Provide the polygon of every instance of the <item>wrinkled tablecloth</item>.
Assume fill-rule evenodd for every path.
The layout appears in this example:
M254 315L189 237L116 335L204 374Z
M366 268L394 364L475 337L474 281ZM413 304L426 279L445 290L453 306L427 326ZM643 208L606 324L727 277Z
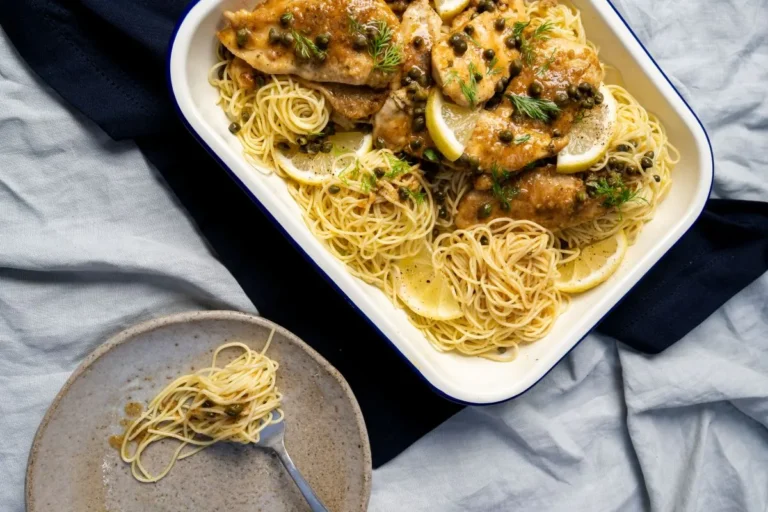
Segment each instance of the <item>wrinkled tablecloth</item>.
M768 274L749 286L678 344L657 357L639 354L606 337L591 335L530 392L511 402L493 407L465 409L374 474L372 511L540 511L557 510L580 511L766 511L768 506ZM0 511L23 511L24 472L29 448L40 419L62 384L84 356L112 334L135 323L175 311L208 308L255 310L236 283L214 256L160 178L131 143L116 143L66 105L29 71L0 32L0 435ZM717 171L714 196L768 201L768 5L767 1L623 0L614 3L702 119L714 143Z

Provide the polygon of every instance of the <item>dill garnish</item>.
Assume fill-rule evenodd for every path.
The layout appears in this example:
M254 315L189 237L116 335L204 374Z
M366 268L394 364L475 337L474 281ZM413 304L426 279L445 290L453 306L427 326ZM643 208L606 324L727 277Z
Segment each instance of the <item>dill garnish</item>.
M471 107L474 108L476 104L478 91L476 76L478 72L473 62L468 63L468 70L469 76L467 82L460 78L455 70L453 70L449 73L448 78L445 83L446 86L454 81L458 81L460 89L462 93Z
M421 204L425 201L426 197L426 193L422 191L417 192L405 186L405 189L410 197L417 204Z
M620 174L616 173L611 173L609 177L601 177L596 180L588 180L586 184L590 192L593 197L601 197L603 200L603 206L608 207L619 207L624 204L636 200L648 201L644 198L639 196L639 190L633 191L625 184Z
M530 21L526 22L516 22L513 27L513 37L520 38L521 44L520 51L523 56L525 61L528 65L532 64L535 58L535 52L532 46L532 42L540 40L546 40L550 37L546 34L553 29L553 24L548 21L537 27L529 38L524 37L523 33L526 28L530 25Z
M548 100L511 94L504 95L509 99L518 112L536 120L547 122L555 115L560 112L559 107L553 102Z
M381 20L373 20L366 24L362 24L350 15L348 15L350 33L367 35L366 30L371 26L374 30L372 36L368 38L368 51L374 62L374 71L380 71L387 74L394 72L403 61L402 47L393 43L393 31L385 21Z
M555 57L556 49L553 49L551 54L550 56L544 64L537 70L536 75L539 76L543 76L546 71L548 71L551 65L555 60Z
M362 176L361 182L362 186L363 193L367 193L376 188L377 184L377 179L373 173L367 173Z
M390 171L384 176L389 179L393 178L410 171L412 167L409 163L394 156L386 152L385 155L390 167Z
M496 64L498 63L498 57L493 56L495 57L488 63L486 73L487 76L492 76L497 74L501 72L501 68L496 68Z
M423 154L426 159L433 162L439 162L440 158L440 157L439 153L435 150L431 148L428 148L424 150Z
M510 201L521 192L518 188L504 183L513 175L508 171L501 171L495 162L491 167L492 185L492 194L499 200L502 210L509 210L510 206Z
M526 135L515 138L513 142L514 142L515 145L519 145L527 142L531 139L531 135L530 134L526 134Z
M294 39L294 48L297 56L302 59L306 60L310 60L314 58L324 57L326 55L326 51L322 50L311 40L299 32L292 29L291 33Z

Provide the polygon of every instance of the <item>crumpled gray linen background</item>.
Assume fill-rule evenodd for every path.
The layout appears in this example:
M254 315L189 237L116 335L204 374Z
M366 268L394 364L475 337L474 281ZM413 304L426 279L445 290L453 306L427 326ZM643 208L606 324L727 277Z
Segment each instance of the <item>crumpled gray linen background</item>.
M591 335L530 392L508 404L462 411L374 474L372 511L768 511L768 274L748 287L674 347L659 356L640 355L607 337ZM176 311L211 307L255 311L236 283L216 259L162 181L132 144L113 142L33 77L0 33L0 437L0 511L23 511L24 469L35 429L54 395L82 358L110 335L138 322ZM716 150L715 196L768 201L768 1L626 0L615 4L705 123Z

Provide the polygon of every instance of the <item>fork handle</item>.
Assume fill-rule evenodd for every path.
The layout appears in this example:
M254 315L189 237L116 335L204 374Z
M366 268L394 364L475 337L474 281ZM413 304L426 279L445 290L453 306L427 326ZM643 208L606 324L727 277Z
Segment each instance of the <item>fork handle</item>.
M307 502L310 505L312 512L328 512L328 510L321 501L301 474L290 457L285 447L284 443L277 444L273 447L281 462L291 477L294 481Z

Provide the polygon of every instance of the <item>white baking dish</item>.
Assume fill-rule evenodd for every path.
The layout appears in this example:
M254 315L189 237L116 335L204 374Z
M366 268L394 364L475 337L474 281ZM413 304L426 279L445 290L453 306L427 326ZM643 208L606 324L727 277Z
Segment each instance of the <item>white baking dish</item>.
M377 289L351 276L342 264L332 256L305 226L300 210L288 193L282 180L275 175L265 176L250 166L243 157L240 142L228 132L229 121L216 103L217 93L207 82L207 74L215 59L215 31L222 25L222 11L254 6L255 0L200 0L192 3L180 21L171 43L168 68L169 85L180 114L189 129L263 210L317 267L438 392L455 401L472 404L488 404L510 399L528 390L562 359L622 298L691 226L701 213L709 194L713 178L713 159L710 142L701 123L637 39L612 5L605 0L581 0L573 3L581 10L588 37L600 47L602 60L619 68L628 89L650 111L658 115L667 129L671 140L679 149L683 158L673 173L674 185L652 221L645 228L615 276L597 289L574 298L570 307L557 321L553 330L546 338L523 348L515 362L503 363L437 352L407 318L405 313L397 308ZM360 340L361 343L378 343L378 340Z

